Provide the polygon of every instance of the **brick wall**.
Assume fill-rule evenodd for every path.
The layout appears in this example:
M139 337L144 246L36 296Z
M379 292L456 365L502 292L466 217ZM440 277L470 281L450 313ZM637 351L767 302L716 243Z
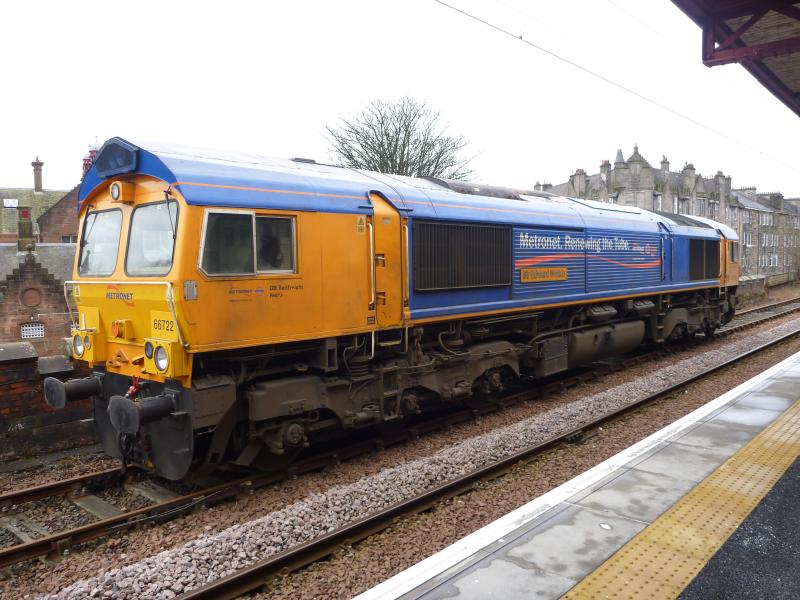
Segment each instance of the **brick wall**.
M77 209L78 187L76 186L36 220L39 226L39 241L45 243L55 243L75 241L78 234L78 214Z
M24 325L35 328L41 325L44 329L44 337L28 339L40 356L64 354L64 338L69 336L70 328L66 302L63 295L63 284L38 262L35 255L30 253L21 257L22 261L5 274L5 278L0 277L0 342L17 342L22 340L22 329Z
M63 410L54 410L47 405L42 395L42 379L38 369L38 356L32 344L17 342L0 345L0 462L44 452L52 451L94 442L95 438L92 423L87 420L90 416L90 405L88 400L71 403ZM72 374L64 376L85 376Z

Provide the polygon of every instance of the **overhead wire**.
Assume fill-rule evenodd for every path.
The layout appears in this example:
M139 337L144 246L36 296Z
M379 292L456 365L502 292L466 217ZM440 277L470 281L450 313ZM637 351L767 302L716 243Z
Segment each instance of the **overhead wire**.
M800 173L800 168L789 164L755 147L750 145L685 114L595 71L525 38L498 25L442 0L432 0L449 9L496 31L523 43L568 65L642 100L709 132L795 171Z

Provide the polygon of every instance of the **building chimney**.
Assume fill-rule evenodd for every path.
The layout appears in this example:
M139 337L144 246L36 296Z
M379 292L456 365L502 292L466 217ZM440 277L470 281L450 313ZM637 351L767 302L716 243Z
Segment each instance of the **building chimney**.
M603 160L600 166L600 173L602 177L603 182L607 184L610 176L611 166L608 160Z
M570 190L575 197L582 198L586 198L587 190L587 177L585 171L579 167L570 178Z
M43 192L42 181L42 168L44 163L40 161L37 155L36 160L31 163L34 173L34 192Z
M88 153L84 156L83 161L83 176L90 169L98 153L98 149L94 146L90 146Z
M669 172L669 164L670 164L665 155L662 155L661 165L661 170L665 172Z
M34 251L35 245L33 235L33 227L31 215L31 208L26 206L18 206L18 252Z

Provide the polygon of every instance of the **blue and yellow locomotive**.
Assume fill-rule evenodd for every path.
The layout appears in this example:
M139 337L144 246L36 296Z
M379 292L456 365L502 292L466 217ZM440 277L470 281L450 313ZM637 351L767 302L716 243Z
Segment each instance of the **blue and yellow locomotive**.
M477 401L519 378L535 380L598 358L628 352L644 342L659 342L713 330L733 317L738 274L736 232L712 221L532 192L430 178L412 178L334 167L303 159L284 160L113 140L106 141L80 187L80 243L68 292L77 317L72 330L72 355L92 367L92 376L64 383L48 378L44 393L51 406L62 407L70 400L92 397L95 425L107 453L174 480L209 471L224 463L266 468L287 462L302 448L345 431L393 421L450 403Z

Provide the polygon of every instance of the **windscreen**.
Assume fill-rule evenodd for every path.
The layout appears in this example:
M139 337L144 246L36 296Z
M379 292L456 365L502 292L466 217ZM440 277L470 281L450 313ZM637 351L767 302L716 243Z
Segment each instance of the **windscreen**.
M115 271L118 251L122 217L121 211L117 210L106 211L89 213L86 217L83 229L81 245L81 251L78 269L79 274L83 276L109 276Z
M129 276L155 276L166 275L170 270L172 265L178 207L176 202L161 202L138 207L132 214L126 264L126 271Z

